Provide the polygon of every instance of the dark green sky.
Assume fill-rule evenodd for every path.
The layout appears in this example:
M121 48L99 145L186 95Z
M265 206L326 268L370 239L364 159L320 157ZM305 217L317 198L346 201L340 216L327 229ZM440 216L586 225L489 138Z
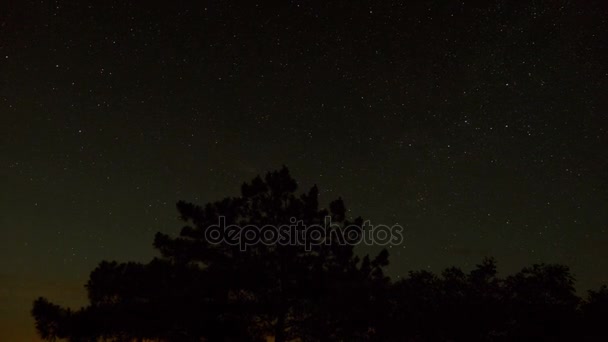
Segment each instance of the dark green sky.
M324 203L341 195L352 213L389 226L396 223L406 226L405 245L392 247L390 273L394 278L412 269L428 268L436 272L452 264L467 269L488 255L496 256L501 271L509 273L535 262L558 262L571 266L581 291L608 282L608 188L607 50L608 12L603 1L485 1L480 5L472 2L408 1L289 1L240 4L226 1L156 4L118 1L70 4L58 0L4 3L0 12L0 259L0 340L31 341L35 333L28 311L35 296L44 296L62 305L84 305L87 274L103 259L145 261L155 255L151 242L156 231L177 234L180 228L174 205L180 199L202 203L237 194L242 182L286 163L303 188L318 183Z

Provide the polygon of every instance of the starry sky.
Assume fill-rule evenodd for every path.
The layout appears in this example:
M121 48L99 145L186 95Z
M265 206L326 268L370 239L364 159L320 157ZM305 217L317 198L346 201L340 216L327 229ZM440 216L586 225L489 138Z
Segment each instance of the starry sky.
M195 2L81 1L18 1L0 4L0 304L0 341L36 341L33 322L28 313L33 299L42 295L59 304L76 307L86 304L85 281L100 260L146 261L156 255L151 243L157 230L176 235L181 227L174 204L181 199L201 204L237 194L242 183L258 174L287 165L303 189L318 183L322 204L342 195L351 214L389 225L405 226L405 244L392 247L389 274L396 279L414 268L435 271L454 264L468 270L485 256L496 256L501 273L508 274L536 262L569 264L581 292L608 282L608 102L607 6L601 1L317 1L199 1Z

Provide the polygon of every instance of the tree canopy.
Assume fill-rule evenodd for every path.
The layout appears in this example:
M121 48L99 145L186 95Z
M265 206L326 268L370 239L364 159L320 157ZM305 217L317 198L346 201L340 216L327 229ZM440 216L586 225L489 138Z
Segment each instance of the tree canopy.
M331 239L312 245L301 243L250 243L243 248L243 244L209 241L210 229L221 221L227 226L283 226L292 233L297 229L292 223L300 221L306 226L323 225L328 216L336 230L344 231L350 227L365 229L361 218L349 219L343 202L340 198L329 204L329 209L319 208L317 186L298 196L296 182L285 167L242 184L240 196L228 198L202 206L179 201L177 208L185 225L177 237L157 233L153 244L161 255L147 263L103 261L92 272L86 285L89 305L78 310L60 307L41 297L34 302L32 312L39 335L46 340L66 339L70 341L263 341L271 337L277 341L457 341L558 340L594 340L608 336L603 326L608 316L608 290L604 286L583 300L576 295L573 278L566 266L537 264L505 278L497 277L496 261L486 258L469 273L453 266L438 275L425 271L413 271L405 278L393 281L383 273L389 257L386 249L372 257L366 255L360 258L354 253L354 245Z

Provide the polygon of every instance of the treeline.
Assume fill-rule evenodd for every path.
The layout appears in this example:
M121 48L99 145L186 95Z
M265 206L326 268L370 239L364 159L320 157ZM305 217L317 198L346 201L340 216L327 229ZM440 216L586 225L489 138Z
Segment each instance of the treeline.
M227 224L279 225L288 224L293 216L307 224L322 224L326 215L342 227L362 224L360 217L349 222L342 199L332 202L328 209L319 209L317 188L296 196L297 185L285 168L243 184L240 196L226 199L201 207L183 202L177 203L180 216L187 224L177 238L157 233L154 244L162 255L146 264L103 262L93 271L87 284L89 305L78 310L62 308L41 297L35 301L32 310L39 335L46 340L65 339L71 341L264 341L270 338L279 341L608 341L608 289L603 287L584 298L576 296L574 280L567 267L559 265L534 265L504 278L498 277L494 259L485 259L468 274L457 268L448 268L438 275L425 271L414 271L400 281L393 281L382 272L388 264L388 252L384 250L376 256L359 258L353 252L353 246L334 243L316 245L309 252L302 245L279 245L255 244L243 252L238 245L209 243L204 237L205 229L218 221L219 216L225 217Z

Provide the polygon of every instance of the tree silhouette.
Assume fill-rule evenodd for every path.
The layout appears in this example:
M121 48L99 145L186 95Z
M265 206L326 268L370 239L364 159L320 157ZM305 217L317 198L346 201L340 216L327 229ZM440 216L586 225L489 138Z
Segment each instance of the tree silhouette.
M381 269L388 264L388 254L385 250L372 260L367 256L361 261L353 252L353 245L340 243L338 238L311 245L300 243L251 244L244 250L240 244L210 242L205 236L206 230L224 220L225 225L286 227L295 237L297 227L292 223L300 221L307 226L324 224L326 215L331 217L333 227L342 231L349 226L361 229L363 221L359 218L351 222L346 217L346 209L341 199L331 202L329 210L319 208L317 186L300 196L296 196L297 185L285 167L243 184L240 197L226 198L203 207L180 201L177 206L181 217L187 224L175 238L158 232L153 243L163 256L147 264L103 262L93 271L86 286L90 303L88 307L73 313L52 305L42 298L35 302L33 312L40 335L44 338L69 338L73 340L103 338L117 340L156 339L178 341L260 340L273 335L276 341L291 340L297 336L312 339L339 339L358 338L369 334L370 327L369 304L373 297L371 293L379 286L388 282Z
M240 196L228 198L202 206L179 201L177 208L185 225L177 237L157 233L153 244L162 255L146 263L123 263L103 261L91 274L86 286L89 305L76 311L55 305L43 298L35 300L32 311L38 333L44 340L66 339L72 341L263 341L270 337L279 342L291 341L604 341L608 336L605 326L608 318L608 288L590 291L587 300L581 300L575 293L573 277L566 266L537 264L505 278L498 277L495 259L485 259L468 273L451 266L438 275L425 271L411 271L407 277L394 282L384 275L389 256L385 249L373 258L367 255L360 259L354 253L353 246L339 239L317 239L315 244L298 243L266 243L250 241L244 246L226 235L223 242L210 241L210 231L221 222L226 226L250 227L276 226L294 236L304 234L298 222L305 226L324 225L326 216L331 218L333 230L343 232L354 227L354 242L361 238L363 220L359 218L349 221L342 199L331 202L328 209L319 209L317 187L312 187L306 194L296 195L297 185L285 167L243 184Z
M63 338L67 336L67 331L63 330L67 327L67 321L69 314L69 312L56 305L49 302L43 298L38 298L34 303L32 311L32 314L36 322L36 328L41 338L51 341L54 341L58 338Z
M608 322L608 288L605 284L597 291L589 291L588 297L582 305L583 324L582 329L583 333L587 339L596 341L605 340L608 335L608 331L606 329L606 325Z
M562 340L566 341L573 340L574 329L577 311L580 299L575 295L574 280L567 267L559 265L547 265L541 264L526 268L515 275L508 277L505 282L505 294L508 304L507 309L510 324L508 328L509 336L517 339L535 337L539 339L549 338L555 341Z

